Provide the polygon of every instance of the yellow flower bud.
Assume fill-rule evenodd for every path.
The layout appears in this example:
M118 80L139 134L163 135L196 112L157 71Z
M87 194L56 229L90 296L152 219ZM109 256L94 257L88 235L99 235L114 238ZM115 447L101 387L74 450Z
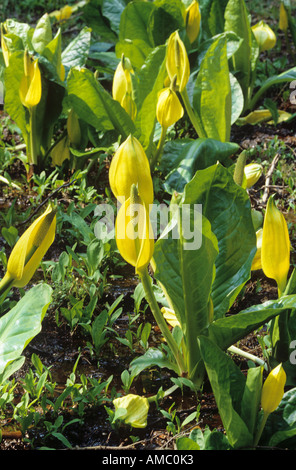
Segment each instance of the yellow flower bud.
M119 63L115 71L112 86L112 95L114 100L118 101L125 110L130 116L133 120L136 114L136 107L132 97L133 91L131 75L134 73L130 61L122 55L121 61Z
M186 10L186 32L189 39L190 43L194 42L198 36L200 28L201 16L199 5L198 1L193 1L190 5Z
M50 154L51 156L52 162L52 166L61 166L64 160L69 159L70 159L69 138L66 134L56 145L55 145Z
M147 419L149 408L149 403L147 398L132 394L127 395L127 396L114 399L113 402L115 408L115 412L119 409L124 409L126 412L120 415L121 419L127 424L135 428L145 428L147 425Z
M246 179L246 186L245 186L247 189L251 187L258 181L262 174L263 169L261 165L256 163L252 163L247 165L244 167L244 172Z
M24 57L24 74L21 80L20 85L20 98L23 105L28 108L31 108L35 106L40 102L41 98L42 88L41 79L41 75L38 63L38 59L32 61L32 60L27 50L25 50Z
M281 401L284 394L284 388L286 381L286 374L281 364L280 364L271 371L265 381L262 388L261 399L261 406L265 414L269 414L273 412L277 408Z
M262 20L260 22L253 26L252 25L252 30L254 34L258 44L261 52L267 50L271 49L275 46L276 42L276 38L275 34L271 28Z
M262 267L261 258L262 238L263 233L263 229L261 227L256 233L256 244L257 250L255 256L254 256L251 268L252 271L261 269Z
M67 131L70 142L72 145L77 146L80 144L81 140L81 131L78 117L74 110L72 108L68 115L67 122Z
M159 93L157 105L156 112L157 119L161 126L167 129L169 127L176 123L183 116L184 112L183 108L179 100L177 95L173 89L169 88L165 88Z
M73 9L71 6L67 5L64 6L64 7L59 10L54 10L56 11L51 12L49 16L54 17L55 17L57 21L62 22L60 21L64 21L71 17Z
M118 250L124 259L130 264L135 267L135 272L138 274L147 267L152 257L154 249L154 239L152 227L150 221L148 209L141 199L137 194L137 190L135 184L131 188L131 197L124 202L118 212L115 225L115 233Z
M136 138L131 135L120 145L112 160L109 171L109 180L111 189L116 198L122 203L130 197L130 189L133 184L137 185L139 194L144 203L148 205L153 203L154 196L153 193L153 183L151 175L149 161L141 144Z
M288 17L286 9L283 3L284 2L281 2L280 7L279 25L279 29L280 29L285 32L287 31L288 27Z
M274 203L273 196L271 196L268 201L264 219L262 240L261 257L262 267L264 274L268 277L274 279L277 283L280 296L285 289L290 263L290 244L288 228L286 221L282 213L278 209Z
M3 24L1 24L1 46L4 62L6 67L10 66L9 65L9 62L10 52L7 46L6 41Z
M190 67L187 52L184 44L179 35L178 31L176 31L169 36L167 47L166 66L170 81L173 81L175 76L177 77L176 84L177 88L181 93L185 87L189 79L190 73Z
M7 286L24 287L31 279L39 265L43 257L53 242L54 241L56 224L56 211L50 204L45 212L38 218L34 221L18 240L12 251L7 264L7 271L4 277L0 283L0 292L4 285Z

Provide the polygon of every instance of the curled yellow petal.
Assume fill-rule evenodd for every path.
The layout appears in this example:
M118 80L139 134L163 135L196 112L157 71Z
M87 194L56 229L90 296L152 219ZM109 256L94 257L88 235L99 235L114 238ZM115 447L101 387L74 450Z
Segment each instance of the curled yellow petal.
M246 179L246 187L247 189L251 187L258 181L262 174L263 169L261 165L256 163L251 163L244 166L244 172Z
M25 50L24 59L24 74L21 80L20 85L20 98L23 105L28 108L31 108L35 106L39 103L41 99L42 89L41 74L37 58L33 62Z
M290 266L290 244L288 228L286 221L282 213L278 209L275 204L272 195L268 201L264 219L262 240L261 257L262 267L263 271L266 276L275 280L278 286L279 294L283 293L286 285L288 273Z
M132 394L130 394L123 397L120 397L113 400L113 402L116 412L119 408L125 410L125 414L121 415L121 419L127 424L135 428L145 428L147 425L147 419L149 408L149 403L147 398Z
M168 39L166 61L166 66L170 81L173 81L175 76L177 77L176 83L177 89L181 92L186 86L189 79L190 73L190 67L187 52L184 44L179 35L178 31L173 32Z
M135 272L139 273L145 269L150 262L153 255L154 247L154 239L153 230L150 221L148 210L146 206L141 200L137 203L132 203L132 198L131 197L123 203L118 212L115 225L115 232L117 247L122 257L130 264L135 267Z
M280 7L279 24L279 29L280 29L285 32L287 31L288 27L288 17L286 9L283 3L284 2L281 2Z
M66 135L56 144L50 154L52 159L52 166L61 166L64 160L69 159L70 159L69 139L68 135Z
M125 58L123 54L121 60L117 67L113 78L112 89L112 95L113 99L119 102L132 119L134 119L136 115L136 107L135 103L133 99L133 91L131 75L134 73L130 62L128 58Z
M200 11L199 4L197 1L193 1L186 10L186 32L189 39L190 43L192 43L197 39L200 29L201 15Z
M119 147L112 159L109 171L109 180L111 189L116 198L122 203L130 197L130 191L133 184L137 186L139 194L144 203L148 205L153 203L154 196L153 187L153 183L151 175L149 161L141 144L136 138L130 135Z
M261 227L256 233L256 244L257 250L252 263L251 269L252 271L261 269L262 267L261 258L262 238L263 234L263 230Z
M175 91L170 88L164 88L160 93L158 97L157 107L156 112L157 119L160 124L165 128L169 127L176 123L176 122L183 117L184 111L182 106Z
M252 30L255 36L257 42L259 46L261 52L264 51L271 49L275 46L276 42L276 38L275 34L271 28L262 20L260 22L253 26L252 25Z
M286 374L281 364L280 364L272 370L267 377L264 383L262 388L261 401L261 406L263 410L266 414L272 413L277 408L281 401L284 394L284 389L286 381Z
M24 287L31 279L48 249L54 241L56 224L56 211L49 205L45 212L31 224L19 239L13 249L7 263L7 271L2 281L4 281L5 277L12 280L12 285L16 287Z

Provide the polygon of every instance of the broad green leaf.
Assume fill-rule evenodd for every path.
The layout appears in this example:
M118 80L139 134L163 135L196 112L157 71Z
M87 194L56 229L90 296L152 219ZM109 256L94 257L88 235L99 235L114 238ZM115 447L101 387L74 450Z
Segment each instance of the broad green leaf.
M59 30L56 35L44 48L42 54L53 66L56 70L58 74L59 73L61 66L61 54L62 50L61 35L61 30Z
M241 412L240 414L243 420L247 425L248 428L251 435L255 435L258 413L260 407L261 393L262 387L263 367L253 367L247 370L246 386L243 394L241 398Z
M156 8L154 4L149 2L137 2L133 1L129 3L121 14L119 30L119 39L122 40L128 39L133 40L139 39L145 42L149 47L154 47L154 45L151 41L148 34L147 27L150 15L155 8Z
M144 370L149 367L156 366L160 368L167 368L174 371L174 372L178 373L178 369L175 363L170 361L162 351L158 349L154 348L149 348L145 353L145 354L131 361L130 366L131 373L135 376L139 374Z
M130 59L132 65L136 70L142 67L147 57L153 49L147 42L141 39L125 39L123 40L119 40L116 44L115 49L117 57L121 57L123 54Z
M19 37L22 41L23 45L22 49L25 49L26 47L30 50L32 50L31 37L33 33L34 29L30 27L30 25L26 23L22 23L12 19L7 19L5 22L5 27L9 35L11 33Z
M226 37L221 35L209 48L203 60L198 74L193 93L193 106L200 118L207 137L226 142L230 140L231 112L232 104L230 78L229 73L227 53L227 44Z
M125 0L103 0L102 5L102 15L107 18L110 22L111 27L113 31L117 34L119 33L119 27L121 15L126 6L126 4Z
M157 46L158 45L165 44L170 34L177 30L184 28L185 24L184 20L185 16L185 6L181 0L158 0L154 2L154 3L157 8L154 9L149 17L149 20L147 28L151 43Z
M186 184L190 182L198 170L202 170L217 163L217 160L228 167L231 161L229 157L236 153L239 149L238 145L234 143L225 143L212 139L199 138L193 141L187 142L180 141L168 142L165 147L161 162L161 166L165 169L169 169L174 161L174 166L167 176L164 185L166 191L171 194L175 191L182 193Z
M79 33L76 38L71 41L62 53L62 62L64 66L69 68L74 67L80 67L84 66L88 56L90 46L91 38L91 28L84 27Z
M215 260L218 252L217 241L211 230L208 220L199 213L197 208L183 206L175 219L177 224L169 232L164 231L155 245L153 261L154 275L166 295L169 304L174 311L183 331L188 358L189 376L192 381L196 379L195 373L199 374L199 371L194 369L198 366L199 360L198 346L196 340L198 335L206 328L209 322L209 313L211 289L215 273ZM171 222L174 223L174 215Z
M243 40L239 49L232 57L233 70L242 88L245 101L247 104L249 97L249 88L251 81L251 72L252 42L252 33L247 10L244 0L229 0L225 10L225 31L232 31Z
M266 424L259 444L272 446L287 449L294 450L296 441L296 415L295 411L296 407L296 388L292 388L285 393L277 409L269 417Z
M224 14L225 10L228 0L212 0L209 16L207 18L208 26L211 33L214 37L215 34L222 33L224 29Z
M21 354L27 345L41 330L41 324L51 299L51 295L52 291L51 287L45 284L39 284L26 293L22 299L6 314L0 318L0 375L8 364L17 359L19 359Z
M128 115L118 102L114 100L95 78L92 72L86 69L79 69L73 68L68 75L68 98L77 114L80 118L98 130L102 131L115 130L126 139L130 133L134 133L135 127L132 121Z
M249 109L253 110L255 106L259 99L271 86L276 85L280 83L291 82L296 79L296 67L294 67L276 76L268 77L270 78L266 79L259 89L255 94L252 99L250 103Z
M187 437L180 437L182 438L178 438L176 442L177 450L183 450L187 451L196 450L200 450L199 444L195 442L191 439Z
M156 109L158 97L158 94L163 87L164 80L166 75L165 56L165 46L160 46L159 48L155 48L148 56L138 74L137 79L136 93L135 97L137 108L137 115L135 121L135 125L139 132L141 142L146 151L153 137L156 119ZM149 157L148 152L147 155Z
M108 19L105 18L102 13L102 0L90 0L82 7L83 17L84 23L90 27L92 31L98 35L101 39L101 40L115 43L118 38L116 33L110 28Z
M256 237L252 222L250 200L245 190L234 182L232 174L218 162L217 164L203 170L197 171L194 177L185 187L183 202L191 204L202 204L203 215L210 221L212 229L218 241L219 251L216 261L216 276L213 284L212 297L215 309L215 319L223 316L229 309L241 289L250 276L251 265L256 249Z
M32 44L36 52L40 53L41 55L44 49L49 43L52 39L52 32L50 19L48 13L45 13L38 21L33 34L32 39Z
M20 356L20 357L8 363L0 375L0 384L4 383L8 378L22 367L24 363L26 358L24 356Z
M242 113L244 108L244 99L242 90L240 85L238 81L235 77L234 75L230 74L231 96L232 96L231 117L231 125L235 123L238 119Z
M294 310L296 307L296 295L288 295L275 300L264 302L263 304L255 305L246 309L235 315L232 315L224 318L220 318L211 323L208 329L209 338L218 345L221 349L225 350L254 330L267 323L273 318L274 318L287 310Z
M24 73L24 66L23 51L19 51L12 54L10 58L9 65L4 71L5 89L5 110L16 123L20 129L22 133L25 142L28 143L27 114L27 110L22 104L20 100L19 93L20 82L22 77ZM5 85L9 83L9 86Z
M207 372L219 411L226 433L226 435L231 445L235 448L250 446L253 444L253 436L249 431L247 425L241 417L241 400L245 392L246 383L246 379L241 371L235 364L233 360L222 351L212 342L208 338L200 336L198 340L199 342L201 355L204 361Z

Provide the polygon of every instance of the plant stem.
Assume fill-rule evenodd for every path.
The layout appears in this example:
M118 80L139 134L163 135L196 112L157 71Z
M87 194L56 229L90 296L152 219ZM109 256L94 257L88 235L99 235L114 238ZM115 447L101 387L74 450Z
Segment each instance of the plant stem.
M268 370L267 364L261 359L252 354L242 350L237 347L233 345L228 348L228 351L232 352L232 353L240 355L257 363L262 366L264 366L265 369Z
M139 274L145 292L146 298L148 302L154 317L174 357L179 368L179 374L182 375L186 370L180 349L175 341L167 324L160 310L152 288L151 279L148 273L147 268Z
M199 117L193 110L190 103L186 87L180 93L183 100L184 105L190 120L198 135L198 137L202 138L206 138L207 136L203 128L202 122L201 121Z
M13 281L14 279L10 277L6 276L5 275L4 277L0 282L0 298L4 293L8 292L8 290L12 287ZM5 278L6 277L6 280Z
M161 135L158 143L157 148L154 154L151 159L150 166L152 173L155 168L157 164L159 161L163 147L164 146L167 129L168 128L166 128L162 126L161 129Z
M28 162L30 166L35 166L38 162L38 154L36 138L36 115L35 113L36 107L33 107L29 109L30 115L30 123L29 121L30 129L30 154L28 157Z
M254 441L254 446L257 446L262 434L264 428L268 417L270 413L264 413L259 427L256 434Z

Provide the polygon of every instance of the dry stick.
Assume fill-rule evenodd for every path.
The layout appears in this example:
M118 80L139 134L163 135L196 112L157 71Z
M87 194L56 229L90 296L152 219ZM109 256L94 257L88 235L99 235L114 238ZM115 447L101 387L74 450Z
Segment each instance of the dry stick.
M279 160L280 156L280 155L278 152L273 159L269 169L266 176L264 194L263 192L262 201L265 204L268 198L270 185L270 180L273 172Z
M78 180L76 179L73 180L68 182L55 189L55 190L46 197L42 203L38 205L38 206L26 220L21 222L17 224L17 227L25 224L33 218L34 216L48 201L49 200L62 189L67 187L73 184Z

